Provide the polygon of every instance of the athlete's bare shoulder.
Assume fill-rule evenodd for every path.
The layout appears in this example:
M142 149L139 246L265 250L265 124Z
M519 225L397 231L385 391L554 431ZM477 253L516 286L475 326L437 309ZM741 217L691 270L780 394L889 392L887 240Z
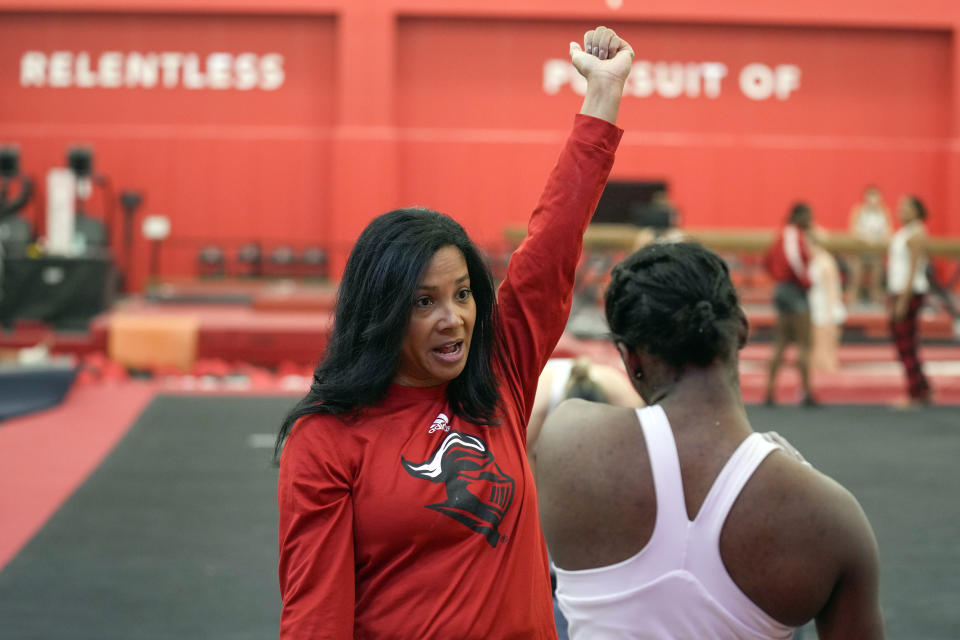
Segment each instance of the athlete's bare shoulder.
M842 485L799 459L789 451L778 450L770 454L744 488L730 512L721 535L721 555L731 577L752 600L771 615L786 624L799 625L815 617L822 628L820 638L859 637L882 637L877 591L878 550L872 529L857 499ZM837 632L837 625L845 625L842 632Z
M614 442L625 437L632 438L639 427L634 409L578 399L570 399L562 402L549 414L544 422L539 439L532 453L537 465L546 464L580 465L589 463L577 462L585 457L593 458ZM570 454L575 452L577 461L570 460Z
M652 533L656 509L650 466L641 429L634 409L577 400L567 400L548 416L534 451L534 461L542 526L553 558L558 566L567 569L580 569L603 566L628 558L642 548Z

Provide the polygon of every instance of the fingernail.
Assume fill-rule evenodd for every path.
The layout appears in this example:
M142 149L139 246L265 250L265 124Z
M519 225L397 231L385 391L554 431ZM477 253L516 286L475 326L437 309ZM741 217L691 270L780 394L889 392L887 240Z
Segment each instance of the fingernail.
M600 49L599 54L599 58L604 59L605 59L606 55L606 50L602 49Z

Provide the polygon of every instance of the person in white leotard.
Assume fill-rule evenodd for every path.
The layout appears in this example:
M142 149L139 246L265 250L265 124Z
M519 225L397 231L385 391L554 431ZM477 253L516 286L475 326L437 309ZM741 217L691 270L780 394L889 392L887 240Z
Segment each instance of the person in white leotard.
M800 626L815 618L820 640L884 638L878 595L878 549L870 524L855 498L843 487L760 434L754 433L743 404L738 379L738 351L746 341L748 326L723 260L698 244L649 245L615 266L606 298L606 316L629 377L648 407L637 410L575 400L565 401L547 418L534 451L542 528L558 575L557 596L573 640L643 639L786 639Z
M847 292L848 303L854 304L859 301L864 278L866 276L869 299L876 304L883 304L883 270L882 253L890 239L892 231L892 219L879 188L875 185L868 185L864 191L862 200L851 208L849 230L852 235L863 242L871 251L864 253L856 253L847 257L848 273Z
M528 450L534 446L546 417L565 399L576 398L618 406L635 408L643 406L643 402L622 370L593 360L585 355L577 358L551 358L547 363L538 380L538 385L527 429L527 442Z

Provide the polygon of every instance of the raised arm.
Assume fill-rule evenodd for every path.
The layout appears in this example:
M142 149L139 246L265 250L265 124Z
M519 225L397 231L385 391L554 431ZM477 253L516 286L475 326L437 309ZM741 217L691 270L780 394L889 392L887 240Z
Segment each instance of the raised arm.
M561 335L569 315L574 278L582 247L582 238L607 179L622 131L614 126L625 81L631 69L633 49L610 29L599 27L585 34L583 49L578 43L570 43L571 62L587 80L587 90L573 130L551 174L529 223L527 237L511 258L507 274L498 296L501 313L501 330L508 361L506 373L523 411L529 415L539 374Z

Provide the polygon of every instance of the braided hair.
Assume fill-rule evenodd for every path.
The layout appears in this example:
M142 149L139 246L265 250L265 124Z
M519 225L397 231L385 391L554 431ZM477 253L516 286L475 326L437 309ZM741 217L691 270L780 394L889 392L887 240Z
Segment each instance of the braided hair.
M690 365L706 366L718 360L728 360L741 345L739 339L745 319L739 308L739 301L726 264L717 254L695 243L651 244L624 259L614 268L605 299L606 317L615 341L623 343L629 350L641 350L659 357L669 365L678 368Z

